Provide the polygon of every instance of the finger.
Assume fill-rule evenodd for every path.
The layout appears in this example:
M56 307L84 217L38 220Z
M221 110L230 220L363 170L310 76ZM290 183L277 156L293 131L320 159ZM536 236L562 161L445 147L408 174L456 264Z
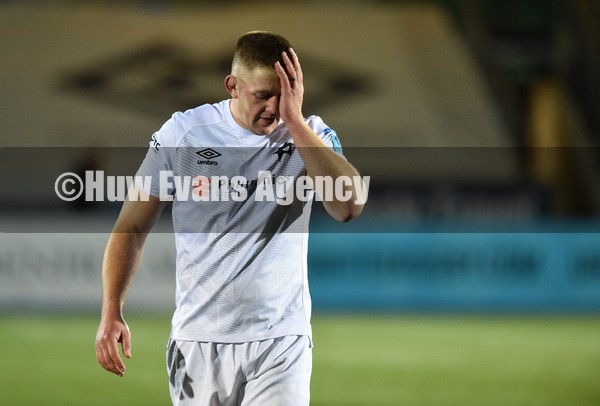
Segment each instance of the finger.
M275 63L275 67L278 77L279 77L282 90L284 92L290 91L291 87L287 74L283 67L281 65L279 61Z
M288 75L288 78L290 82L294 82L298 80L297 73L292 61L288 55L287 52L283 52L282 55L283 60L285 64Z
M296 71L298 81L303 82L303 74L299 60L299 59L293 48L289 48L292 60L293 63Z
M106 369L105 364L106 366L106 360L105 362L104 356L102 351L99 347L99 344L96 344L96 357L99 363L102 367Z
M125 373L125 366L119 354L118 347L116 339L109 339L106 343L106 351L108 355L109 366L111 366L111 370L115 373L121 376Z
M97 339L95 348L96 350L96 356L98 361L103 368L109 370L108 366L108 362L106 359L102 344L100 339Z
M123 353L126 358L131 358L131 336L130 332L126 330L126 331L123 332L122 339L122 347Z
M101 344L97 350L98 357L103 368L108 371L118 375L120 375L120 372L114 363L112 359L109 354L108 350Z

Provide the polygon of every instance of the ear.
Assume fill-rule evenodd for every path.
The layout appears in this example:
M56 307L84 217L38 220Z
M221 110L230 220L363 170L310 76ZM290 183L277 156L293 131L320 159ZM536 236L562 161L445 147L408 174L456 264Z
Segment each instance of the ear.
M224 83L227 90L231 97L234 99L238 98L239 94L238 87L237 78L234 76L230 74L225 79Z

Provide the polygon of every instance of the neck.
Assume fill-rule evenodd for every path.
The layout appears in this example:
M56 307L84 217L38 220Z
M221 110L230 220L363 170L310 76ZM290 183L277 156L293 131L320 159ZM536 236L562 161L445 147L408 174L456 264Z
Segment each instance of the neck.
M238 110L237 99L232 98L230 101L229 105L230 111L235 122L243 128L244 128L239 118L237 110Z

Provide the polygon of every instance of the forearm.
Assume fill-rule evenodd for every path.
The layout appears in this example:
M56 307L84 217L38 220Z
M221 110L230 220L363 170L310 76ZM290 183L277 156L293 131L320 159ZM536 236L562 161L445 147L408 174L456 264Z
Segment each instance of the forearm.
M350 197L346 200L339 200L336 193L331 194L334 199L323 199L323 204L330 215L339 221L348 221L358 216L362 211L366 197L364 195L365 188L359 173L348 161L328 147L324 143L304 121L287 125L293 137L296 146L304 162L308 174L313 180L317 177L330 177L334 182L341 177L347 178L350 182L347 186L344 194Z
M102 272L103 294L102 317L109 317L120 316L123 307L129 286L139 266L145 241L154 224L158 218L165 204L158 197L148 196L147 202L143 199L130 201L126 200L108 241L105 251Z
M108 241L105 251L102 272L103 298L101 319L96 338L96 354L98 361L103 368L120 376L125 373L125 366L118 353L118 343L122 343L123 353L127 358L131 357L131 342L129 329L123 318L122 312L128 288L138 268L142 256L143 248L146 238L164 206L160 199L149 195L147 200L142 199L126 200Z
M350 180L350 185L344 186L343 199L336 193L330 194L334 198L328 199L322 196L324 206L328 213L338 221L348 221L361 214L366 197L366 186L362 181L358 172L350 163L329 148L325 144L305 122L302 113L302 104L304 91L302 70L296 53L290 47L289 52L282 53L284 68L280 62L275 63L275 68L281 84L281 91L279 111L281 117L285 122L294 140L296 146L304 162L308 175L314 179L319 176L331 178L338 187L343 184L337 179Z
M113 232L110 237L105 251L102 272L103 299L102 312L102 317L109 317L120 316L126 299L128 289L135 274L138 268L142 254L144 242L147 234L134 232Z

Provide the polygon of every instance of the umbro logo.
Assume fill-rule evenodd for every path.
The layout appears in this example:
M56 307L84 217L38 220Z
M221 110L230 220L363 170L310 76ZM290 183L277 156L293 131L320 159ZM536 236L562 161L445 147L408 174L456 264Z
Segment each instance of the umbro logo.
M210 148L206 148L206 149L199 151L195 152L204 159L213 159L218 157L222 155L222 154Z
M210 148L207 148L200 151L198 151L195 153L206 160L198 160L197 163L201 165L218 165L218 162L214 161L211 161L211 160L221 156L222 154Z

